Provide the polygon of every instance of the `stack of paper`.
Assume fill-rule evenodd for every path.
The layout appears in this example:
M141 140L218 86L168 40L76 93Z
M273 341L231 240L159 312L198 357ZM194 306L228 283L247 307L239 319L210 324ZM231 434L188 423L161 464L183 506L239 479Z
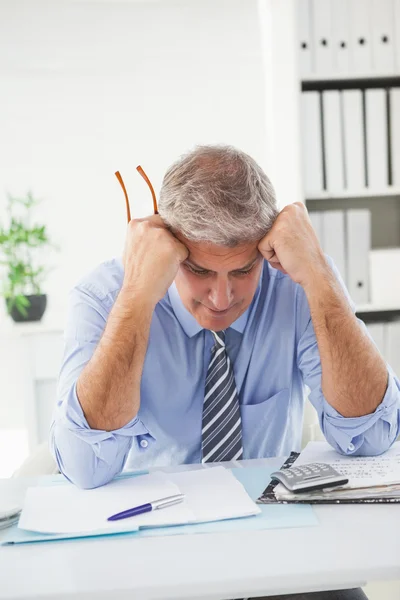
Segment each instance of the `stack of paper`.
M349 478L349 483L340 487L295 494L286 489L282 484L278 484L274 490L277 501L328 502L352 501L359 502L372 502L387 501L400 502L400 442L396 442L387 452L379 456L366 457L348 456L343 456L337 453L326 442L309 442L295 462L295 466L315 462L326 463L331 465L339 472Z
M250 516L260 513L260 509L250 497L243 486L228 469L221 467L165 474L160 472L115 480L106 486L90 490L82 490L68 483L62 485L46 487L34 487L28 489L18 527L26 530L43 533L68 534L86 534L90 532L95 535L128 531L135 531L145 528L215 521ZM106 520L112 515L128 509L179 493L186 495L184 501L179 504L133 517L116 521Z
M0 508L0 530L8 527L14 524L18 521L21 511L21 507L17 506L13 504L6 505L6 504L2 502Z

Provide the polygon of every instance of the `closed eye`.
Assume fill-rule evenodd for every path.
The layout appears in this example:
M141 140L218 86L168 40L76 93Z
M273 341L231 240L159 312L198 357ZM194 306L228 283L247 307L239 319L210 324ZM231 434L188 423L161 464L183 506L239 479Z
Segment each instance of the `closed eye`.
M189 265L187 264L184 266L191 272L197 275L207 275L211 272L207 270L199 270L195 269Z
M243 271L237 271L233 273L236 275L247 275L251 273L253 269L253 265L250 269Z
M185 264L185 266L188 270L194 274L201 276L205 276L210 274L212 272L208 270L199 270L194 268L188 264ZM252 265L249 269L245 270L236 271L232 272L233 275L238 276L245 276L251 273L254 267L254 265Z
M254 265L251 265L250 269L246 269L245 271L234 271L233 274L236 275L249 275L252 271L254 269Z

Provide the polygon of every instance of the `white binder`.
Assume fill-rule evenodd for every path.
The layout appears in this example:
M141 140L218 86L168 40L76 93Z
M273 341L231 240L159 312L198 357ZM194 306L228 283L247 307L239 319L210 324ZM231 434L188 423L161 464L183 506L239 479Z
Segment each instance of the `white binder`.
M309 217L318 240L321 247L322 249L323 247L323 240L322 217L322 211L310 211L309 213Z
M376 323L367 323L367 329L374 342L382 356L385 357L386 349L386 324L378 322Z
M395 48L395 72L400 75L400 0L393 0L394 4L394 26Z
M373 71L380 73L393 73L395 68L395 54L394 31L394 11L393 0L370 0L371 4L372 40L372 59Z
M346 261L345 250L346 246L345 233L345 214L343 210L325 210L322 212L323 248L324 252L332 258L336 266L346 285L347 285Z
M386 324L387 331L386 332L386 339L385 356L386 360L396 374L399 379L400 377L400 321L394 321Z
M297 16L299 25L298 30L299 54L300 62L299 60L300 75L304 78L312 74L314 70L313 59L313 41L311 33L311 0L297 0Z
M349 23L349 4L348 0L331 0L332 26L333 65L334 72L339 73L348 73L350 66L350 53L349 44L350 40Z
M371 301L374 305L399 308L400 306L400 278L398 275L400 272L400 247L394 247L392 248L376 248L370 251L370 281Z
M390 133L391 147L392 185L400 188L400 88L392 88L390 91L390 123L391 129Z
M370 221L370 211L365 209L350 209L346 211L347 253L347 286L351 297L356 304L366 304L370 302L369 283L369 255L371 244Z
M360 74L367 74L371 72L372 64L372 42L369 0L349 0L349 9L350 17L349 21L350 29L350 59L351 71Z
M340 92L336 90L332 90L323 92L323 114L325 153L326 185L328 192L335 193L344 189L344 171L343 150L341 113Z
M386 92L382 89L367 89L365 93L366 109L367 173L368 188L380 192L385 189L388 184L388 150L387 127L386 100Z
M357 192L366 186L365 176L364 143L362 100L362 94L361 90L343 90L342 95L343 124L344 146L344 156L346 188L352 192Z
M301 96L302 132L303 155L302 157L303 163L304 185L306 195L318 195L323 189L322 141L321 122L320 97L319 92L304 92Z
M313 28L313 34L315 57L315 69L318 74L329 76L332 72L333 68L332 33L331 4L331 0L312 0Z

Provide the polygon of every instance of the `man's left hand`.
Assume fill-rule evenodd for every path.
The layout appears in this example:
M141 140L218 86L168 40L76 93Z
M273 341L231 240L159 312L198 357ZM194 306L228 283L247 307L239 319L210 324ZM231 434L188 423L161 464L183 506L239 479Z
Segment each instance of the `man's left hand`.
M304 204L299 201L283 208L270 231L259 243L258 248L263 257L275 268L290 276L292 280L304 286L317 275L326 272L329 268L309 218L307 210Z

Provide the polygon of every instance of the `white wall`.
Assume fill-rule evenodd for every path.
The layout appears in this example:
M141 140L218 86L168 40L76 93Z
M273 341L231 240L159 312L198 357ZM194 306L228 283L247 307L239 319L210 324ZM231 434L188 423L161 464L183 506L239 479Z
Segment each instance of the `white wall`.
M46 287L49 298L49 314L63 314L68 290L77 278L102 260L121 253L126 224L123 196L113 172L119 168L126 182L134 216L142 216L151 211L151 198L146 186L134 169L141 162L158 192L166 167L182 153L197 143L231 143L250 153L268 170L265 159L265 105L262 50L257 0L194 0L119 2L3 0L0 5L0 209L4 207L5 191L21 194L29 188L44 201L37 213L63 251L52 257L51 263L56 267L49 277Z
M298 81L296 65L295 0L4 0L0 0L0 221L4 215L6 191L19 195L30 189L44 201L37 209L37 220L46 224L52 238L60 247L60 253L46 256L48 264L54 267L43 290L48 294L48 307L43 328L58 333L63 328L68 291L80 277L103 260L122 253L126 227L125 202L114 172L120 169L128 189L133 217L152 213L151 195L135 168L140 162L150 177L158 194L164 171L178 156L199 143L230 143L248 152L261 164L274 183L281 206L301 198L298 128ZM30 446L34 445L35 384L32 380L32 352L26 357L24 326L14 326L5 314L4 303L0 297L0 432L28 428ZM45 378L39 377L41 389L58 376L55 364ZM14 435L15 447L22 447L19 438ZM33 328L37 335L43 330Z

